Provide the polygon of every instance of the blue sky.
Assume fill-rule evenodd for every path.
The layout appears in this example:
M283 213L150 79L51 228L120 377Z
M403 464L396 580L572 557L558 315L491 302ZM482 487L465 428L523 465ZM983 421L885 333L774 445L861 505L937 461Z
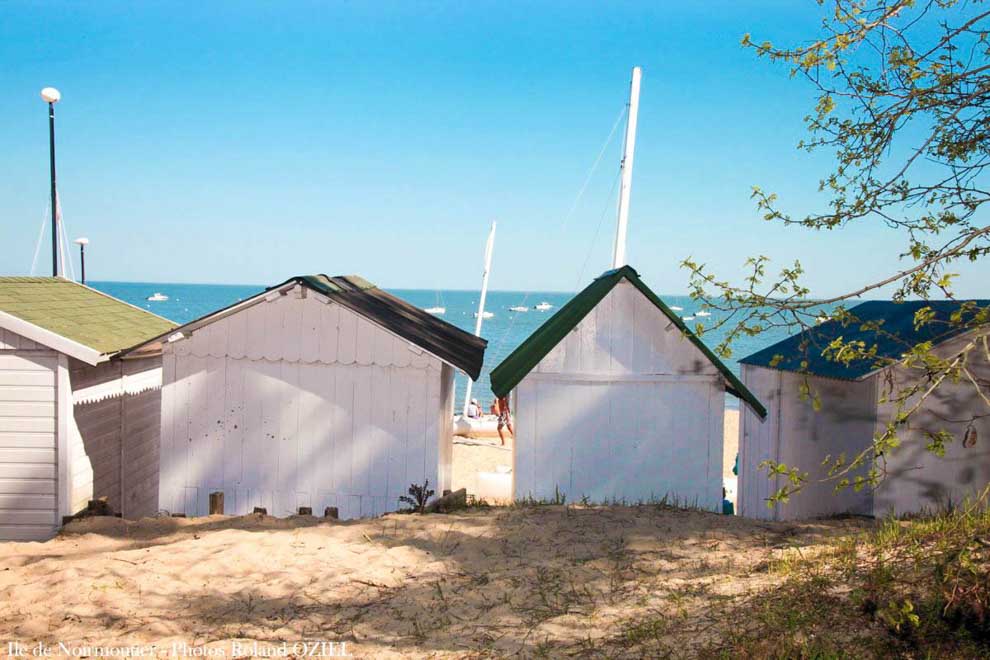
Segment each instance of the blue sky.
M795 150L813 99L810 87L739 46L743 33L786 43L813 35L819 18L817 3L779 0L758 2L542 3L253 3L4 3L0 23L0 211L3 229L0 255L5 273L27 273L48 196L47 114L37 91L50 84L64 93L57 110L60 193L69 233L91 238L87 266L90 279L174 282L273 283L300 272L357 273L388 287L475 288L487 229L492 218L499 222L491 286L498 289L575 290L609 265L615 208L608 194L617 172L621 141L619 130L574 215L564 218L627 96L630 67L638 63L644 72L629 232L629 261L661 293L684 293L688 274L678 264L689 255L728 277L738 276L746 256L766 253L779 264L800 258L816 295L833 294L896 268L900 236L880 226L820 234L763 223L749 196L753 184L778 192L787 209L799 213L822 207L816 184L830 161ZM986 266L964 269L958 293L976 297L990 273ZM40 273L50 268L43 249Z

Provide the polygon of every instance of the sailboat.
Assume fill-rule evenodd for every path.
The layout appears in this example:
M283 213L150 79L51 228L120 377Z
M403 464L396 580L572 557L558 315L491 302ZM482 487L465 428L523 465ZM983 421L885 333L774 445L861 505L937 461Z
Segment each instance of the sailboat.
M468 409L471 399L473 381L468 379L462 412L463 413L454 417L453 424L454 434L475 437L482 435L497 435L497 418L493 415L483 415L477 418L468 417ZM493 312L485 311L485 305L495 237L496 223L492 223L486 246L481 291L478 308L474 315L476 320L474 336L480 336L483 320L494 316Z
M440 293L438 289L435 294L436 298L435 301L435 305L431 307L424 308L425 312L436 315L444 315L446 312L446 307L442 303Z

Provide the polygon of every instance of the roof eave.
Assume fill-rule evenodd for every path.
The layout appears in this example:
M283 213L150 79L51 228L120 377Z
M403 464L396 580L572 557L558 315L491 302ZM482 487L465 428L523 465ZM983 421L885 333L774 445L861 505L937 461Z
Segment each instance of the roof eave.
M37 343L91 365L95 366L110 359L114 353L104 353L13 315L6 312L0 311L0 327L25 337Z
M298 276L268 288L252 297L215 311L120 352L122 356L136 352L156 342L167 342L169 338L177 334L185 335L234 314L260 303L274 295L285 295L297 285L305 287L328 302L338 304L399 339L415 346L419 350L427 354L476 380L480 375L480 368L473 373L466 369L436 355L427 349L412 342L369 318L359 310L347 305L346 301L330 297L313 282L309 276Z
M529 337L534 337L559 314L563 314L575 300L587 292L595 283L605 278L614 280L593 300L589 309L575 319L569 329L577 326L624 277L652 303L693 343L720 372L726 382L726 390L746 403L762 418L766 418L767 410L757 398L705 344L702 340L689 329L680 317L673 312L641 279L635 269L628 265L607 271L598 277ZM492 371L492 390L498 396L502 396L512 389L559 343L560 339L549 348L547 352L537 358L534 364L520 366L512 376L505 379L497 378L499 368L508 363L531 339L527 339Z

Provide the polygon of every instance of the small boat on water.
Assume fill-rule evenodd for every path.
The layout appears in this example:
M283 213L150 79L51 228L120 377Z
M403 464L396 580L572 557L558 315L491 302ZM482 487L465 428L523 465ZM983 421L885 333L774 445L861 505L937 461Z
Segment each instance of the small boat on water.
M515 312L528 312L529 308L525 306L511 306L510 305L509 310Z
M701 317L707 317L711 315L710 312L708 312L703 310L698 312L694 315Z
M687 321L695 320L695 316L684 316L683 315L682 320Z
M157 302L169 300L169 297L159 292L155 292L154 294L146 298L147 301Z
M541 302L534 306L534 309L540 311L546 311L554 307L549 302L545 302Z
M436 306L434 307L425 308L424 311L431 314L438 315L444 315L446 311L446 308L442 306Z
M482 314L481 318L485 319L489 319L494 317L494 313L489 311L483 311ZM479 314L475 312L473 317L478 318Z
M670 306L670 309L674 311L683 311L683 308L679 306Z

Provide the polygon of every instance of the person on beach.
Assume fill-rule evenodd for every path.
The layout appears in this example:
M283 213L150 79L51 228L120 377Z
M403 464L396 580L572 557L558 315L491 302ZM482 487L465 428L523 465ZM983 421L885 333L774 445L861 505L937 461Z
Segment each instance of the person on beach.
M496 415L498 419L497 424L497 430L501 441L501 445L505 446L505 437L503 433L503 428L507 427L510 434L514 437L514 431L511 420L511 413L507 397L497 397L492 405L492 413Z
M481 415L481 408L479 403L477 399L471 399L467 409L467 417L472 418L479 418Z

